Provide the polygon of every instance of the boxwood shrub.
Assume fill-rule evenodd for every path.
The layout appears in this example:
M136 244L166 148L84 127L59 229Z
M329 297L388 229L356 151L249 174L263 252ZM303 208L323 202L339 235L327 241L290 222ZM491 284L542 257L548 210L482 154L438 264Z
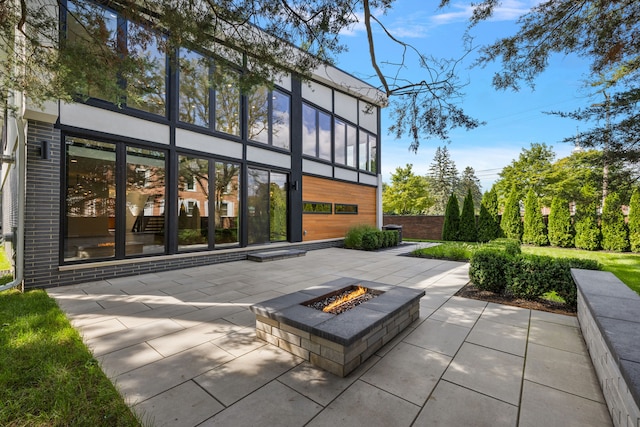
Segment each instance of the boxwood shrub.
M399 241L399 234L397 230L379 230L374 227L366 225L362 225L351 228L348 232L345 238L344 244L346 248L367 250L369 251L388 247L397 246Z
M471 280L478 289L490 291L497 293L503 293L506 285L505 268L510 264L513 257L509 255L504 251L493 249L483 249L474 252L471 256L470 261L469 275Z

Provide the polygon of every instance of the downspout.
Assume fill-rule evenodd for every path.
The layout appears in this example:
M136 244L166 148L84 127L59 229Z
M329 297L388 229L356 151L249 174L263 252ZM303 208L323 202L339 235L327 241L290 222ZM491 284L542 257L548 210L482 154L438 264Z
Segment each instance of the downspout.
M24 276L24 262L25 210L26 188L26 145L25 124L24 120L16 117L18 136L15 149L15 166L18 172L17 217L17 226L14 239L15 243L16 258L15 263L15 280L0 287L0 292L14 288L23 284Z

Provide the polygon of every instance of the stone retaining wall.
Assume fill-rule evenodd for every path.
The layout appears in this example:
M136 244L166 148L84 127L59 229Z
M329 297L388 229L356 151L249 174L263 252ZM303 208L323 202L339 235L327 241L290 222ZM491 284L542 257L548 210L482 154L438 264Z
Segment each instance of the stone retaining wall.
M578 289L578 319L612 419L615 427L640 427L640 297L612 274L608 272L572 269L571 272Z

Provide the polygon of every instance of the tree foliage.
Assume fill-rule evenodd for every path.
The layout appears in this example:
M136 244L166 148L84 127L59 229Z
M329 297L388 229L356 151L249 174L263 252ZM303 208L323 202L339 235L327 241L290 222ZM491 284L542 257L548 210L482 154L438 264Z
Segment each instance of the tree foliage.
M413 215L424 214L434 203L433 199L429 194L428 184L426 178L422 176L415 175L412 170L413 164L407 164L405 168L397 167L394 173L391 174L391 183L383 186L383 212L387 214L406 215Z
M629 209L628 222L630 247L633 252L640 252L640 187L636 187L631 198Z
M482 199L477 229L478 231L478 241L483 242L487 242L495 239L501 237L502 233L501 232L497 196L493 187L492 189L484 194Z
M477 232L476 219L472 191L469 189L465 198L464 198L462 211L460 217L460 222L458 240L466 242L473 242L477 241Z
M520 213L520 202L519 193L515 184L511 189L509 196L506 201L504 210L502 216L500 226L505 237L516 240L521 241L523 232L523 226Z
M568 202L566 200L559 197L555 197L552 202L549 216L548 233L549 242L553 245L566 248L574 246L574 233L572 225Z
M522 240L523 243L541 246L549 244L545 225L543 221L539 200L533 189L529 189L525 201L524 228Z
M460 199L464 199L469 191L470 191L472 195L473 205L475 212L479 211L483 194L482 194L480 181L476 175L473 167L467 166L460 175L457 194Z
M628 250L629 246L628 231L621 208L621 203L617 193L609 193L605 199L601 218L602 244L603 249L620 252Z
M599 250L601 242L601 233L599 223L598 213L599 199L598 192L595 187L587 183L581 188L580 196L576 203L575 226L575 247L580 249L591 250Z
M455 163L451 158L447 146L442 147L437 147L433 160L428 170L427 178L429 185L429 190L435 201L429 213L439 215L444 214L451 194L456 192L459 180L458 173Z
M442 236L442 240L447 241L455 241L459 240L460 222L460 215L459 204L456 196L452 193L448 200L444 220Z

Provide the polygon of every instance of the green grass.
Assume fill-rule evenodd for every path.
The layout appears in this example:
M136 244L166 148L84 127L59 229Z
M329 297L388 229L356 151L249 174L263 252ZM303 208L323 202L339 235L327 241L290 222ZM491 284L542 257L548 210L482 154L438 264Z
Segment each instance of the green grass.
M635 292L640 294L640 258L640 254L628 253L619 253L600 251L591 251L553 247L521 246L522 253L549 256L559 258L580 258L596 260L603 266L603 270L611 272ZM491 242L486 244L478 243L454 242L441 242L440 245L415 251L413 255L422 257L464 261L469 259L474 251L480 248L495 248L500 246Z
M0 250L0 270L7 270L11 269L11 264L4 250Z
M43 290L25 292L9 291L0 293L0 403L0 425L7 426L139 426L140 422L132 413L114 387L101 370L98 364L56 304Z

